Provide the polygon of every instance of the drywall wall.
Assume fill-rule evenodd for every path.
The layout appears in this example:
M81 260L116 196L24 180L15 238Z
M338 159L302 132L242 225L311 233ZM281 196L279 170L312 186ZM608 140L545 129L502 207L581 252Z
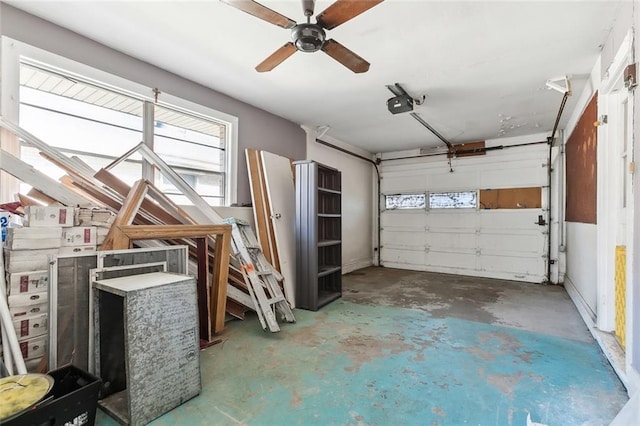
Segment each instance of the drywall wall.
M597 285L596 225L583 223L568 222L566 226L566 263L565 286L579 310L595 322L596 317Z
M251 200L244 152L245 148L258 148L295 159L304 159L306 155L305 132L296 124L255 107L247 104L117 51L56 25L0 2L0 30L2 35L132 81L146 86L159 88L163 92L238 117L239 121L238 137L237 186L237 204L250 203Z
M372 265L373 253L373 235L375 235L374 213L375 172L372 164L316 142L317 132L313 129L307 129L307 159L315 161L340 170L342 174L342 260L343 274ZM324 135L321 139L335 145L367 158L372 158L372 154Z

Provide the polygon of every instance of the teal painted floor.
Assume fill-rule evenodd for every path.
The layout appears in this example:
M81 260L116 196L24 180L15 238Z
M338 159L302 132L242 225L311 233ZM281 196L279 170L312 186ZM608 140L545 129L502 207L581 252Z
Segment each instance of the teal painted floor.
M606 425L627 401L626 392L595 342L568 338L454 316L434 315L427 310L375 304L345 297L315 312L296 310L297 324L283 324L281 333L271 334L261 330L255 316L228 323L223 342L201 352L202 394L156 420L152 425L343 425L526 425L528 413L533 421L550 425ZM115 425L115 421L99 411L97 425Z

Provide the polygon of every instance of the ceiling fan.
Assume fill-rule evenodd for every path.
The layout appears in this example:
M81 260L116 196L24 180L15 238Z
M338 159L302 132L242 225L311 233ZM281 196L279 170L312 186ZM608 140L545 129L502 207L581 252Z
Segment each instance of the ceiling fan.
M255 68L259 72L269 72L298 50L309 53L321 50L340 63L355 73L362 73L368 71L370 64L361 57L333 39L326 39L325 30L330 30L357 16L382 2L384 0L337 0L322 12L316 16L317 23L313 24L310 20L314 13L315 0L302 0L303 10L308 22L298 24L291 19L262 5L253 0L220 0L231 6L268 22L286 29L291 29L291 35L293 42L289 42L278 49Z

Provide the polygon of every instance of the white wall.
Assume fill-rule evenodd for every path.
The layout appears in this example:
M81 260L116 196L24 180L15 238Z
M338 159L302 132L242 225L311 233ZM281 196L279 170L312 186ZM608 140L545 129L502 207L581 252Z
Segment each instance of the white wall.
M342 174L342 259L343 274L371 265L374 257L373 248L375 231L374 198L375 189L374 178L375 172L372 164L316 142L316 129L303 127L307 132L307 159L315 161L340 170ZM327 142L340 147L367 158L373 158L371 153L324 135L321 139Z
M596 321L597 313L597 224L566 222L565 227L566 267L565 286L573 301L585 319L589 319L592 324ZM570 114L567 126L563 132L564 145L571 135L589 102L600 85L601 66L599 58L595 64L583 91L572 95L577 97L577 105Z
M580 311L590 317L591 321L595 322L597 305L597 285L596 224L590 224L567 222L566 227L566 257L567 269L565 277L565 286L572 299Z

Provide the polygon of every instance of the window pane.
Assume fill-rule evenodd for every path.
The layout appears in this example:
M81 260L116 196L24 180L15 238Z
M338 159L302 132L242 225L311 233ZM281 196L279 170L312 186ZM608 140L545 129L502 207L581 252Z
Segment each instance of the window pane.
M386 209L420 209L426 207L426 198L425 194L396 194L392 195L385 195L385 203Z
M477 208L477 191L467 191L465 192L455 192L433 193L429 193L429 207L433 209L442 208Z
M185 113L155 105L154 151L184 179L195 191L213 205L224 205L225 163L225 152L224 148L226 128L224 124ZM158 173L156 177L156 184L176 202L183 204L185 199L175 187Z
M207 174L190 171L186 171L181 169L174 169L183 180L188 184L201 196L209 201L214 199L220 201L213 205L224 205L224 175L220 174ZM186 197L182 197L180 192L171 182L161 175L157 179L157 184L158 188L176 203L180 200L179 204L191 204Z
M20 126L68 156L76 156L96 170L105 166L140 142L142 138L142 101L116 92L26 64L21 64L20 75ZM65 173L40 156L36 149L23 145L21 149L21 158L55 180ZM141 177L140 155L135 155L110 171L130 184ZM20 190L27 190L24 184Z

